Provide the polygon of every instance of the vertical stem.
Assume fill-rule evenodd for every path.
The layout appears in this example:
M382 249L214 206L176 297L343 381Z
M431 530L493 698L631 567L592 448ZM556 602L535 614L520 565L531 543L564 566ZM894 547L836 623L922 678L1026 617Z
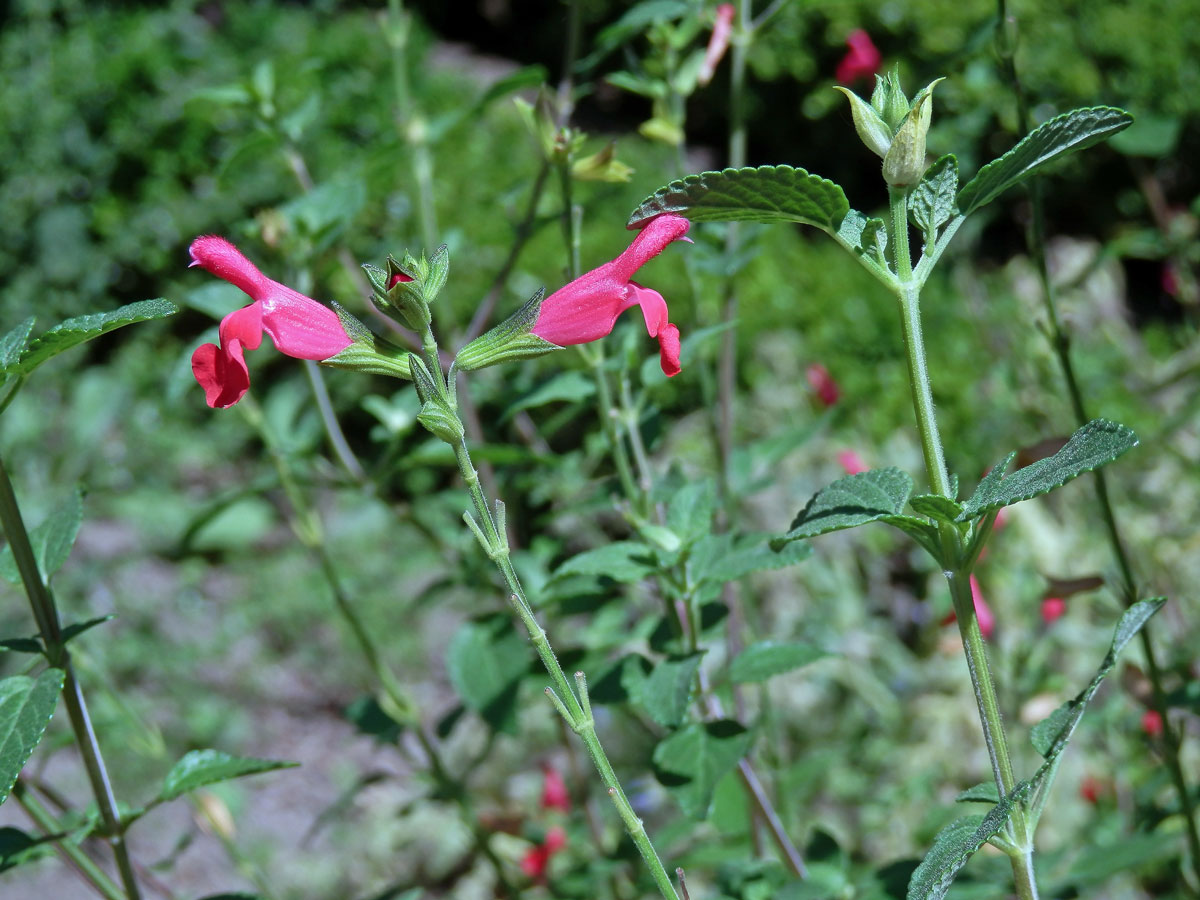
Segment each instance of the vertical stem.
M904 189L889 187L891 215L891 242L899 286L902 333L908 364L914 409L928 475L933 491L949 497L951 492L933 401L919 311L920 284L913 276L908 236L907 193ZM939 526L947 577L977 705L981 725L999 794L1002 798L1011 793L1016 784L993 679L969 584L970 566L965 557L962 537L954 526L943 523ZM1037 900L1038 893L1032 859L1032 839L1023 809L1018 804L1012 812L1011 821L1018 843L1017 852L1009 855L1019 900Z
M63 669L65 676L63 698L78 748L90 782L107 838L112 848L128 900L139 900L140 892L124 836L124 828L90 717L66 647L62 640L58 614L52 593L38 567L6 467L0 458L0 523L11 548L46 649L47 657L51 665Z

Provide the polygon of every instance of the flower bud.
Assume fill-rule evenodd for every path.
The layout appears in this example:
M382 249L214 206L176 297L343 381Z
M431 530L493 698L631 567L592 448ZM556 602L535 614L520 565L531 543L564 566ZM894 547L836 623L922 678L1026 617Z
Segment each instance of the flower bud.
M912 107L901 87L897 71L893 69L886 77L876 76L876 85L871 98L871 105L888 126L893 135L898 129Z
M901 124L887 153L884 157L883 172L885 182L894 187L908 187L918 183L926 168L926 139L932 117L932 89L941 79L937 79L917 95L907 115Z
M852 114L856 132L865 145L881 158L885 157L892 143L892 131L873 106L867 103L847 88L835 86L835 89L841 92L850 100Z

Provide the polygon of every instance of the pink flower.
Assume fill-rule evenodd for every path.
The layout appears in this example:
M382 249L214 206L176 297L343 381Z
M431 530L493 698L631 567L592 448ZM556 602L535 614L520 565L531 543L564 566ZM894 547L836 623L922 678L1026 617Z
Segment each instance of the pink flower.
M539 882L544 882L550 858L565 847L567 839L566 831L561 826L554 826L547 830L543 842L527 851L520 861L520 867L523 873Z
M716 68L726 51L730 42L732 31L732 22L736 11L734 5L730 3L721 3L716 10L716 16L711 36L697 78L699 85L707 85L713 77Z
M840 397L840 388L825 366L819 363L813 363L807 367L806 372L807 381L821 403L826 408L833 406Z
M1045 624L1050 625L1066 613L1066 602L1063 598L1055 597L1047 597L1042 600L1041 607L1041 616Z
M678 328L669 322L666 302L661 295L630 280L637 270L675 240L684 238L690 226L688 219L666 213L649 221L624 252L615 259L581 276L547 297L541 304L537 320L529 332L560 347L592 342L610 334L619 315L631 306L640 305L649 335L659 339L662 370L671 377L680 371L680 340Z
M1158 738L1162 734L1164 725L1162 716L1157 710L1147 710L1143 715L1141 721L1141 726L1144 733L1151 738Z
M862 29L856 29L847 36L846 43L850 50L837 66L835 79L842 84L850 84L857 80L870 77L877 73L881 65L882 58L867 32Z
M995 617L983 595L977 578L973 573L969 579L973 603L982 636L989 640L994 632L995 624ZM956 622L956 613L952 610L942 622L943 626Z
M1102 794L1107 792L1106 786L1104 782L1092 775L1087 775L1081 780L1079 791L1082 798L1089 803L1093 805L1097 804Z
M854 450L845 450L837 453L837 459L847 475L854 475L867 471L869 467L865 463L859 455Z
M279 351L294 358L324 360L336 355L353 343L333 310L265 276L228 241L218 236L202 236L193 241L189 250L192 260L189 267L198 265L239 288L253 299L253 303L226 316L219 325L220 345L202 344L192 355L192 369L197 381L205 390L207 404L214 408L226 408L238 402L249 388L250 378L242 351L257 349L265 329Z
M569 811L569 793L564 779L561 773L552 766L546 764L542 766L543 778L543 787L541 801L541 809L556 809L565 813Z

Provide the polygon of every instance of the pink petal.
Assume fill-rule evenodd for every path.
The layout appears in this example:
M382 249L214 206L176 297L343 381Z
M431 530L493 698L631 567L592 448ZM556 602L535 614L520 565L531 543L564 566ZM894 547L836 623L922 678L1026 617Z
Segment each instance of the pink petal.
M244 349L253 350L258 348L261 343L263 326L262 321L262 304L255 302L248 306L225 315L219 327L220 340L222 347L227 347L234 341L239 342Z
M1066 603L1063 598L1055 597L1047 597L1042 600L1041 607L1041 616L1045 624L1051 624L1063 616L1066 611Z
M660 362L662 370L667 377L673 377L681 372L680 356L681 348L679 332L678 328L673 324L668 323L659 330L658 338L660 345Z
M213 344L203 344L194 351L192 358L192 368L194 376L205 392L207 406L211 408L227 408L238 402L249 388L250 381L240 342L234 339L223 348Z
M628 282L639 268L656 256L672 242L684 238L691 224L686 218L672 214L664 214L655 217L641 226L641 230L627 249L614 260L603 268L608 268L611 275L623 282Z
M851 49L839 63L835 76L837 81L844 84L849 84L859 79L869 77L877 73L882 62L881 54L873 43L868 33L862 29L856 29L849 34L845 42Z
M705 85L710 82L720 61L724 55L729 45L732 32L732 22L736 11L734 5L730 3L722 3L717 8L713 30L697 78L699 84Z
M1154 738L1161 736L1163 729L1163 717L1157 710L1147 710L1142 717L1141 724L1143 732L1149 737Z
M549 765L543 765L543 787L541 801L542 809L556 809L565 813L570 811L569 793L563 776L557 769Z
M868 467L859 454L852 450L845 450L837 453L837 459L847 475L854 475L867 471Z
M294 358L317 360L324 360L336 355L353 343L333 310L279 283L273 282L268 297L263 303L262 325L279 351Z
M807 367L806 372L807 381L824 407L828 408L836 404L840 396L840 388L825 366L819 363L813 363Z
M230 242L219 236L209 235L196 238L189 248L193 266L198 265L220 278L233 284L255 300L262 300L273 282L265 276Z
M564 286L544 300L531 333L559 346L569 346L593 341L610 334L620 312L626 308L626 286L610 277L602 267L586 274Z
M975 575L970 575L970 584L973 602L981 633L985 639L990 639L994 631L995 623L995 618L982 593L978 580Z
M626 300L623 309L636 304L641 308L649 336L654 337L658 336L660 330L668 324L668 311L665 299L656 291L644 287L634 282L630 282L626 292Z

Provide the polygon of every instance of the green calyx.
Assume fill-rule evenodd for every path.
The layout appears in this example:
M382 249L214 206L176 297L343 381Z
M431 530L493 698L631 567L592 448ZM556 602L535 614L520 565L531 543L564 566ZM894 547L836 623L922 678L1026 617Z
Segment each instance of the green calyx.
M876 85L869 104L846 88L836 87L849 99L856 131L863 143L883 160L883 174L886 182L893 187L910 187L918 183L925 170L926 137L931 123L933 89L942 79L936 79L919 92L910 104L900 85L897 73L893 71L885 77L876 76Z
M530 332L537 321L544 295L544 289L539 289L514 315L464 346L459 352L455 360L456 367L465 371L471 371L500 363L514 360L534 358L562 348Z
M334 301L331 305L337 315L343 328L353 343L336 355L321 361L323 365L372 374L380 374L410 380L412 376L407 351L389 343L372 332L358 319Z
M386 260L386 269L367 264L362 266L373 289L372 301L377 308L416 331L422 332L432 321L430 306L444 285L448 275L449 259L446 245L440 245L431 256L416 258L406 252L401 262L389 255Z
M409 354L409 361L415 388L423 406L416 419L431 433L453 447L463 440L464 428L457 410L453 367L448 378L443 382L440 371L437 376L433 375L422 359L414 354Z
M931 124L932 108L932 92L937 83L944 79L939 78L932 82L918 93L895 135L892 144L884 158L883 173L886 182L893 187L909 187L918 183L926 168L926 138Z

